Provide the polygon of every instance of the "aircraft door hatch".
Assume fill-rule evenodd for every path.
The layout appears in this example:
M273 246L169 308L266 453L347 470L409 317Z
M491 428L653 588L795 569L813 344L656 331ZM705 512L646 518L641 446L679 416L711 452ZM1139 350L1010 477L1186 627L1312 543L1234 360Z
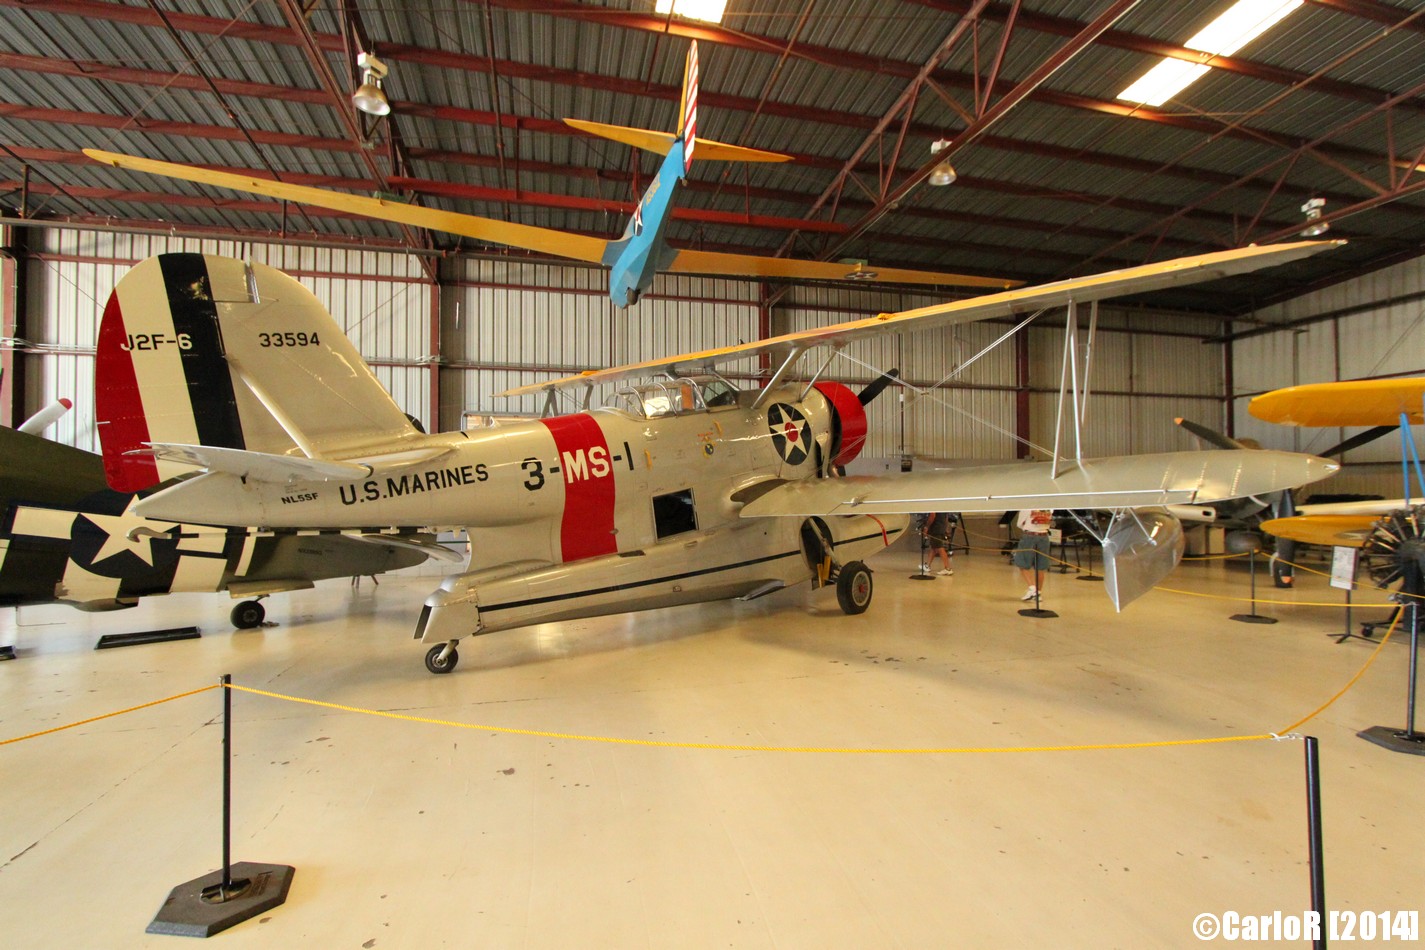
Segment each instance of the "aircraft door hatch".
M800 531L802 552L812 576L813 590L825 586L834 576L834 543L828 526L819 518L809 518L803 522Z

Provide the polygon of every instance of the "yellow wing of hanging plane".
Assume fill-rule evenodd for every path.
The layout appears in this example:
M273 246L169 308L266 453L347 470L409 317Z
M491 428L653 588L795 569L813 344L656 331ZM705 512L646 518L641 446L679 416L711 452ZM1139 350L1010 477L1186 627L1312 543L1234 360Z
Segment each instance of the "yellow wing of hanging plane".
M585 262L604 263L609 241L584 235L363 196L87 148L83 153L94 161L117 168L184 180L472 238ZM1021 285L1020 281L959 274L687 250L679 250L667 270L674 273L795 279L864 280L946 286L1005 289ZM699 157L746 161L773 161L786 157L705 141L699 143ZM659 144L656 133L646 132L649 138L627 143L665 152L672 139ZM570 121L577 127L612 138L608 126Z
M1411 424L1422 424L1422 401L1425 397L1425 377L1344 381L1295 386L1266 393L1251 400L1248 408L1251 415L1264 421L1301 426L1320 427L1376 426L1399 424L1401 413L1406 414Z
M472 238L588 262L601 263L608 243L601 239L559 231L339 192L85 148L84 154L95 161L116 167L255 194Z
M677 138L675 134L568 118L564 118L564 123L578 130L656 154L665 155ZM769 163L791 161L793 156L727 144L699 138L697 142L697 160L714 160Z
M1371 534L1378 517L1369 515L1300 515L1268 520L1261 523L1261 529L1275 537L1322 546L1362 547Z

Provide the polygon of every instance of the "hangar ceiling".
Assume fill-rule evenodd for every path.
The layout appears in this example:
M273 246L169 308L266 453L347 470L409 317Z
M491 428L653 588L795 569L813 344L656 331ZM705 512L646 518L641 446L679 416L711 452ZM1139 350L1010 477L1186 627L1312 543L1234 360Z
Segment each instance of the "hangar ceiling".
M653 13L653 0L142 0L0 0L0 214L47 222L259 240L286 240L523 256L508 249L100 166L80 154L93 147L337 188L606 237L619 235L657 159L564 126L562 116L672 130L688 40L701 44L700 135L795 156L787 165L695 163L669 237L678 246L947 270L1038 282L1199 252L1297 238L1306 200L1324 199L1324 220L1349 246L1291 269L1153 296L1152 304L1232 315L1425 253L1425 0L1308 0L1272 30L1231 57L1209 57L1179 45L1228 4L1148 0L732 0L721 27ZM1162 56L1216 67L1161 108L1130 104L1114 97ZM350 107L363 48L387 63L391 116L375 121ZM925 177L947 154L959 175L951 186L930 187Z

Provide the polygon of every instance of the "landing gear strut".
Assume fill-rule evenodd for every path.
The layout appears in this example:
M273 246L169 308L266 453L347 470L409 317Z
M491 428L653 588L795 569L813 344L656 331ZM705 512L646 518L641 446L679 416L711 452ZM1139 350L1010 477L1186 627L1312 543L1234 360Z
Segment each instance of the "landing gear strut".
M452 640L445 644L436 645L429 650L425 657L425 665L430 672L436 674L444 674L452 672L458 663L458 652L456 648L457 641Z
M261 626L265 618L265 607L257 600L249 600L237 604L230 613L230 621L236 629L251 629Z
M846 615L856 615L865 612L872 600L873 586L871 572L863 562L853 561L841 567L836 580L838 603Z

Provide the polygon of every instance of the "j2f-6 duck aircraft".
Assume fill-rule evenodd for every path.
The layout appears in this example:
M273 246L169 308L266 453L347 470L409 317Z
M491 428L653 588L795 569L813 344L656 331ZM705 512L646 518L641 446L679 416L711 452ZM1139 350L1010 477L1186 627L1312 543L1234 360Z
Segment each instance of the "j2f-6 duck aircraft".
M578 130L665 156L656 175L640 199L620 239L609 241L601 238L275 181L91 149L84 154L103 164L385 220L609 267L609 296L616 306L626 307L636 302L658 272L811 280L858 280L1000 289L1017 286L1022 282L968 275L705 251L670 247L665 238L677 190L684 183L695 155L700 159L743 162L784 162L789 156L697 138L698 61L695 41L687 56L679 123L674 134L572 119L563 120Z
M107 487L102 457L24 431L0 427L0 607L60 602L85 610L110 610L135 606L140 598L168 593L225 591L242 600L230 613L234 627L257 627L266 615L259 598L275 593L313 587L314 581L336 577L372 575L421 563L430 555L449 556L430 535L409 533L355 537L335 531L259 530L151 521L133 512L139 496Z
M600 371L509 392L546 391L550 412L541 419L467 433L423 434L414 429L321 305L300 283L273 268L215 256L167 255L142 262L121 280L104 313L96 360L99 428L110 485L135 492L196 467L201 473L143 498L135 509L145 516L227 525L367 527L438 524L469 529L471 561L429 596L415 628L432 673L454 668L460 638L529 624L766 593L800 582L835 586L843 610L859 614L871 603L872 577L862 560L897 539L914 511L993 511L1027 507L1112 509L1117 515L1104 541L1109 593L1121 607L1177 564L1183 546L1180 525L1165 513L1130 509L1205 502L1312 482L1336 470L1333 462L1294 453L1210 451L1013 464L869 477L835 477L836 468L858 455L868 431L864 404L876 394L819 379L827 363L795 383L794 368L812 353L830 353L866 337L1066 307L1072 321L1077 303L1249 271L1316 253L1328 243L1240 249L876 317L736 346ZM715 373L717 365L766 353L779 365L762 389L742 390ZM580 389L585 410L563 416L551 412L560 392ZM619 384L608 405L588 410L594 385Z

